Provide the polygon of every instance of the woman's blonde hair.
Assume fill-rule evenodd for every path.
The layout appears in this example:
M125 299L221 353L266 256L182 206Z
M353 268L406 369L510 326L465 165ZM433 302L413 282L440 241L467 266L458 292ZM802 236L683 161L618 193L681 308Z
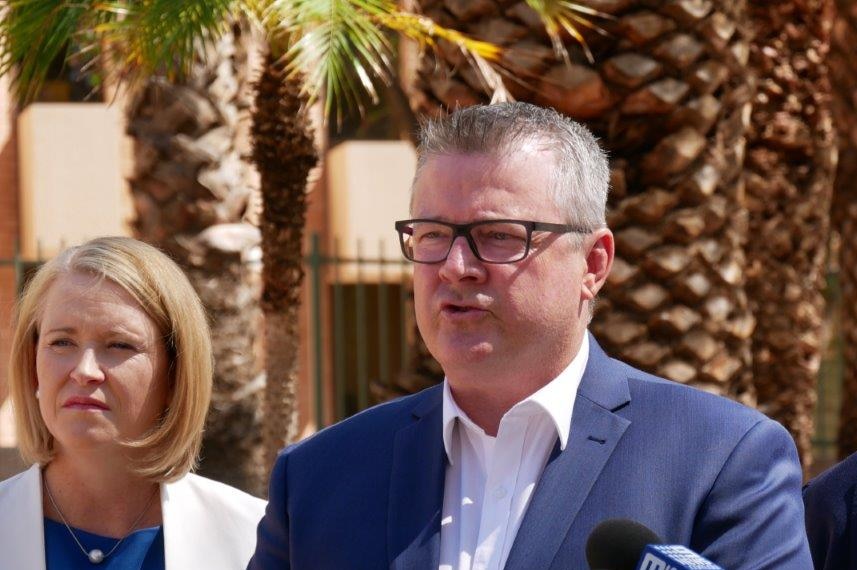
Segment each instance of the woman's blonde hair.
M157 325L163 337L168 356L170 388L166 407L158 423L139 440L124 442L125 447L139 450L132 468L137 474L152 481L163 482L179 478L195 467L212 390L212 358L210 334L203 306L185 275L175 263L158 249L134 239L122 237L102 237L66 250L40 268L28 285L18 303L11 352L9 377L20 451L25 461L47 464L56 454L54 439L42 418L36 398L36 350L43 307L49 290L58 277L72 273L83 273L110 280L129 293Z

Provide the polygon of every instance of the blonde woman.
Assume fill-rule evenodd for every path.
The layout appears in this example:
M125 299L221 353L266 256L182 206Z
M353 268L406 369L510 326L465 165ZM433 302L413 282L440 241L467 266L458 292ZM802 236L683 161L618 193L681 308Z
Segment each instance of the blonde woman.
M233 488L189 473L196 463L211 393L212 367L209 333L202 305L181 270L157 249L130 238L101 238L67 250L41 268L27 287L18 306L10 366L10 388L22 456L34 466L0 484L0 567L21 570L91 569L178 570L194 569L219 570L244 569L254 549L256 526L264 511L265 502Z

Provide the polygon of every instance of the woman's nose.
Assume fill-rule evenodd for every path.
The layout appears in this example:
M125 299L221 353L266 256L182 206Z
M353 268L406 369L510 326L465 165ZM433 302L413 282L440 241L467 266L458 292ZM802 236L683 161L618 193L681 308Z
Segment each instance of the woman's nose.
M71 377L76 381L82 384L93 382L100 382L104 380L105 375L99 364L95 350L92 348L86 348L81 352L80 357L77 362L71 373Z

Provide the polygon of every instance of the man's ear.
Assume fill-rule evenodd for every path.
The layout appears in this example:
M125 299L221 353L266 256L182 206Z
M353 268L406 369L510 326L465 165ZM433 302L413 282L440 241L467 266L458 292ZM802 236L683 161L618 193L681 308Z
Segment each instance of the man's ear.
M605 282L613 263L615 251L615 246L612 232L606 228L602 228L589 235L584 243L584 247L586 263L586 269L583 277L581 294L585 300L593 300Z

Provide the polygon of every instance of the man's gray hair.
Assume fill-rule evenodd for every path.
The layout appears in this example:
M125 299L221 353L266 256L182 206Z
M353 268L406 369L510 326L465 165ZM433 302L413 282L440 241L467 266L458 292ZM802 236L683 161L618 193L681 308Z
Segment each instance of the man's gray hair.
M415 180L431 156L455 154L486 154L500 156L518 151L527 143L534 143L554 152L556 160L553 194L555 202L566 217L567 223L590 229L606 226L605 214L610 175L607 157L589 130L552 109L521 102L466 107L442 118L427 120L420 128L417 166Z

